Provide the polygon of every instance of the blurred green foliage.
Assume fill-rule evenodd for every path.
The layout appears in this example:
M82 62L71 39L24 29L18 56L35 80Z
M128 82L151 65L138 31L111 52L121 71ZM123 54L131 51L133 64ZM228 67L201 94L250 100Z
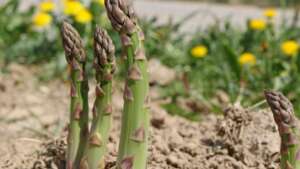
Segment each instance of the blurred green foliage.
M300 28L288 25L282 25L275 29L273 23L269 20L265 29L261 30L253 30L248 26L246 30L238 29L228 22L215 24L202 31L197 31L187 43L183 45L176 45L172 47L173 55L165 55L161 60L167 65L174 68L183 75L187 76L189 87L188 92L181 92L185 91L185 87L181 85L181 89L178 89L178 82L174 82L166 91L166 95L170 95L183 96L187 98L191 97L201 102L210 102L209 109L214 110L220 108L221 104L211 101L218 97L217 91L224 91L230 99L230 103L240 103L246 107L250 107L256 103L264 99L262 91L266 89L271 89L283 91L293 102L296 110L300 113L300 106L299 102L300 90L299 86L300 80L300 56L298 50L298 43L300 35ZM203 45L207 47L208 51L207 55L201 58L193 57L190 51L198 45ZM242 65L239 60L245 52L250 53L254 56L256 61L255 65ZM293 55L288 55L283 48L284 43L291 41L297 45L297 48ZM170 94L171 89L174 93Z
M146 39L145 43L147 55L151 58L159 59L165 65L175 70L178 78L166 86L159 86L161 97L170 98L171 102L162 106L171 113L183 116L192 120L199 120L199 113L204 112L219 111L230 103L240 103L246 107L250 107L263 99L262 90L267 89L281 90L292 100L295 106L296 112L300 113L300 55L298 51L298 43L300 36L300 28L293 24L283 24L275 28L272 18L264 18L254 24L252 19L248 21L246 29L240 29L225 21L217 22L203 30L199 30L195 32L181 33L180 28L193 14L178 22L171 21L164 24L157 24L157 18L140 20ZM66 20L74 25L79 31L84 41L91 64L92 62L92 35L93 29L97 23L108 31L117 47L117 56L121 56L121 46L118 35L112 29L105 15L104 7L100 5L95 0L84 6L93 16L91 21L86 23L77 22L74 17L66 15L60 10L54 11L49 13L53 19L49 25L41 29L34 26L33 17L40 11L35 5L24 11L18 11L20 0L11 0L0 7L0 60L4 65L14 62L26 64L41 64L44 68L42 79L46 80L55 76L61 76L66 69L66 63L61 43L59 26L62 21ZM288 41L294 42L297 49L289 56L281 47ZM246 53L251 54L243 61L247 64L242 64L241 57ZM88 70L92 70L90 63ZM253 62L248 61L249 57ZM186 103L181 100L188 100ZM122 68L118 69L122 72Z

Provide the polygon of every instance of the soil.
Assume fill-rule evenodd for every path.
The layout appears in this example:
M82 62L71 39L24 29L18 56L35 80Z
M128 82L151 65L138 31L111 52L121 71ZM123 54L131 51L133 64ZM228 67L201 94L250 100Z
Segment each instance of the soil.
M164 100L159 99L154 85L151 89L152 102L150 106L152 117L151 121L148 169L278 169L280 139L271 112L267 110L248 111L240 106L229 106L221 116L212 113L203 115L200 122L192 122L177 116L172 116L159 106ZM63 169L65 165L66 133L65 129L68 121L68 84L59 79L44 83L39 82L35 68L30 68L17 65L10 65L8 74L0 74L0 169ZM114 86L114 123L110 138L109 149L109 154L107 158L107 169L114 168L117 152L122 104L122 87ZM89 95L93 101L93 89Z

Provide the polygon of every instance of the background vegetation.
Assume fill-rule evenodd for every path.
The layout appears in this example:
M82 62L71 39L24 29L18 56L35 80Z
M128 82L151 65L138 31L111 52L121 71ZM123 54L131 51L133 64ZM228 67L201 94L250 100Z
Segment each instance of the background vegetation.
M165 65L177 71L178 78L170 84L165 86L159 86L163 97L171 98L171 102L163 106L171 113L181 115L194 120L199 119L199 113L205 112L218 111L230 103L241 104L250 108L257 106L263 99L262 90L267 89L274 89L283 91L295 104L297 112L300 112L300 65L299 46L300 30L297 24L297 16L290 25L283 21L279 27L274 27L274 17L278 14L275 9L270 8L261 14L261 18L249 18L246 29L237 28L226 21L218 22L204 30L197 31L188 35L178 30L185 22L172 22L161 25L157 24L156 18L148 19L141 19L142 26L145 31L146 39L146 51L149 57L158 59ZM50 1L43 1L39 4L25 11L18 11L20 0L10 0L0 7L0 60L3 72L5 72L5 66L12 62L16 62L24 64L40 64L44 70L41 79L48 80L54 77L63 77L66 69L66 64L59 35L60 33L59 26L63 20L68 20L79 30L87 47L89 60L92 56L92 31L96 24L106 28L117 46L117 56L121 56L120 46L117 35L112 29L104 12L103 0L96 0L86 4L77 1L65 0L60 4L55 4ZM181 105L184 99L184 106Z

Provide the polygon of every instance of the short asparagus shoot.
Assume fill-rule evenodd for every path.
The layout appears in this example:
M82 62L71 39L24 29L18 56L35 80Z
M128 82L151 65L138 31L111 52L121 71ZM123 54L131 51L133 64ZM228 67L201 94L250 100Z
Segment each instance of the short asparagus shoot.
M278 92L270 91L265 91L265 97L273 113L273 116L278 128L281 139L281 158L280 165L281 169L300 169L300 156L299 135L299 131L297 127L296 126L296 118L294 114L294 111L293 106L289 100L282 94Z

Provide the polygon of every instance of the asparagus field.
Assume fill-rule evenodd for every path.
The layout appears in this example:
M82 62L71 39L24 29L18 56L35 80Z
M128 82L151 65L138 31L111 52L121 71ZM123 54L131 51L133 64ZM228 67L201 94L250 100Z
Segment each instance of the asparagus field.
M19 10L19 0L11 0L0 5L0 14L9 17L12 11L18 11L16 15L20 19L10 23L8 18L0 16L0 21L4 22L0 27L0 47L4 47L0 61L0 132L2 141L0 143L0 168L7 169L280 169L300 169L300 124L298 118L300 114L299 98L300 46L297 39L300 34L298 27L299 9L295 8L294 16L291 22L276 28L274 18L277 14L276 8L267 8L263 14L264 18L252 18L247 21L245 30L238 30L228 23L221 26L218 22L207 30L200 30L189 36L179 31L183 23L195 14L188 15L183 21L161 25L156 25L156 18L146 21L138 18L131 2L126 0L93 0L85 3L75 0L65 0L60 3L44 0L26 11ZM32 28L24 19L32 16ZM282 11L290 4L280 2ZM46 58L37 58L42 52ZM61 4L63 8L55 8ZM52 58L48 57L51 52Z

